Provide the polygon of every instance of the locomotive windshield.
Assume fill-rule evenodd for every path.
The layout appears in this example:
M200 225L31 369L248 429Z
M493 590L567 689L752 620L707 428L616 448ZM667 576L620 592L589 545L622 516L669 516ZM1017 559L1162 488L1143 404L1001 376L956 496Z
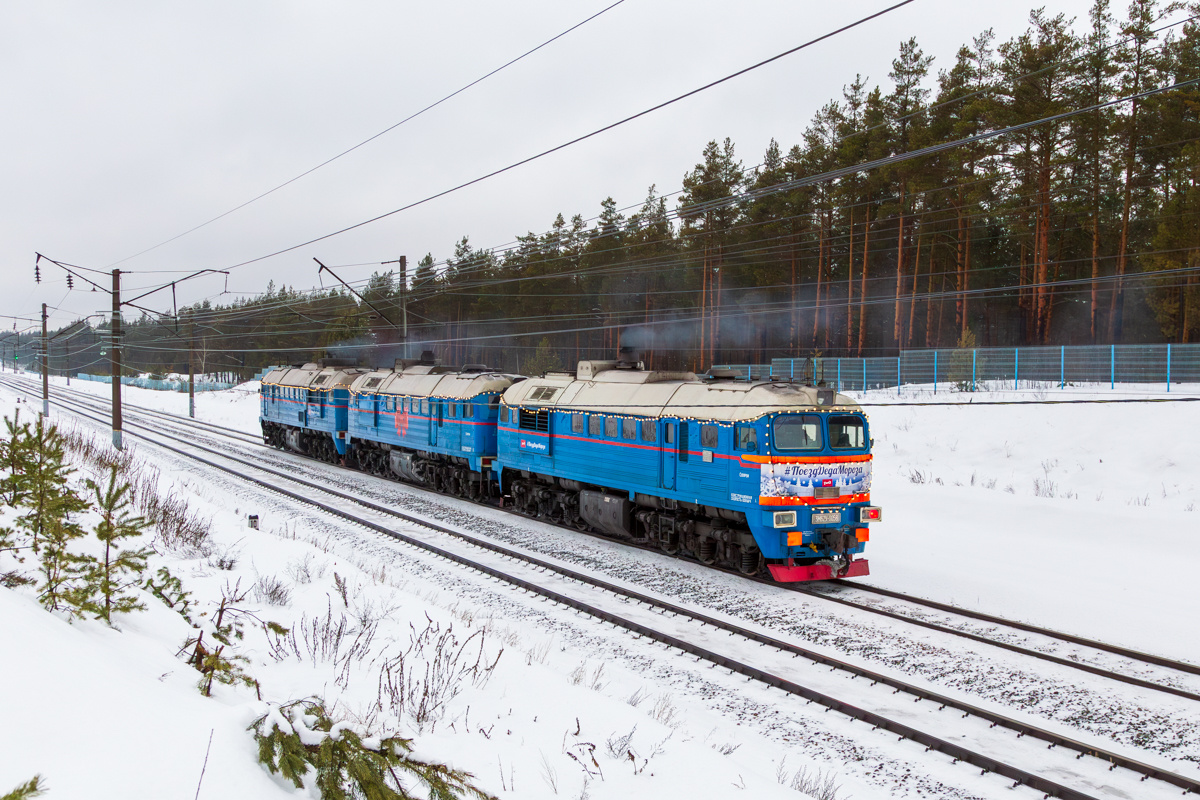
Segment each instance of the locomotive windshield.
M823 446L821 416L813 414L789 415L776 417L772 423L774 446L776 450L801 451L821 450Z
M834 449L862 449L865 445L865 436L863 420L859 416L843 415L831 415L828 421L830 446Z

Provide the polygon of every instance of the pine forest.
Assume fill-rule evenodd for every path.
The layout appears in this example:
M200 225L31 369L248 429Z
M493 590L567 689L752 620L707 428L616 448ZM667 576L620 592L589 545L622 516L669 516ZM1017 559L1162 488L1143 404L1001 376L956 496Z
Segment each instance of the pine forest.
M131 371L186 371L189 346L199 372L232 371L246 376L266 365L341 355L380 365L430 348L447 364L482 363L510 370L552 369L588 357L612 357L621 344L638 348L652 367L702 369L718 363L759 363L778 356L874 356L921 348L1196 341L1200 322L1200 7L1136 0L1125 10L1097 0L1088 19L1072 20L1044 10L1032 11L1026 32L1006 42L985 31L960 48L952 63L935 65L916 39L901 42L885 81L860 76L818 111L804 131L778 131L763 154L745 154L729 139L709 141L675 194L664 196L652 185L643 203L624 209L604 198L595 217L557 215L544 233L526 233L504 247L477 250L465 234L447 258L428 254L404 267L375 273L356 298L342 288L307 292L273 285L265 295L227 305L201 304L169 317L126 321L126 361ZM52 352L51 367L84 370L101 359L105 330L73 337L75 354Z

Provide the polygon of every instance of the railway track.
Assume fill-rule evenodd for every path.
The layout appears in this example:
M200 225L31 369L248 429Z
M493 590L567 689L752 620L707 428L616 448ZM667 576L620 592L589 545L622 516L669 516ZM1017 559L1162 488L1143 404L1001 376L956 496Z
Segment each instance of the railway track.
M852 600L855 592L899 601L926 609L994 626L1000 626L1032 634L1036 636L1070 645L1075 645L1111 654L1126 659L1193 675L1200 675L1200 665L1165 657L1065 633L949 604L939 602L851 580L839 579L827 583L830 588L816 587L812 593L858 608L864 608L864 602ZM873 605L871 609L893 616L884 609ZM913 619L910 615L911 620L923 625L924 620ZM1070 666L1078 666L1078 661L1071 661ZM1195 699L1194 694L1181 694ZM1006 646L1001 642L993 642L999 646ZM840 591L849 592L845 597Z
M738 574L738 579L802 593L820 600L1019 654L1129 685L1200 702L1200 682L1187 679L1189 675L1200 676L1200 666L1154 654L1147 653L872 586L860 582L841 580L824 583L787 586ZM127 405L125 410L257 448L268 454L277 453L263 444L260 437L238 430L156 410ZM69 394L78 402L99 412L108 409L100 398L73 390ZM617 541L605 536L581 531L571 527L559 526L575 535L587 535L608 542ZM658 553L657 549L619 541L619 545ZM40 387L28 381L22 388L40 393ZM275 466L295 469L294 465L279 461L271 461ZM303 459L305 467L319 463ZM882 604L877 597L888 598L889 604ZM1012 632L1030 635L1023 640Z
M928 749L1042 792L1047 796L1088 800L1111 797L1153 797L1166 790L1200 794L1200 782L1120 754L879 673L717 617L710 616L494 542L391 509L381 505L190 441L132 420L129 425L145 432L134 434L146 442L347 521L352 522L622 628L731 671L917 743ZM1010 764L1014 745L1041 750L1044 742L1047 752L1027 753L1028 763L1041 765L1036 771ZM59 406L103 426L106 421L91 414L97 409L65 399ZM396 520L434 534L436 543L395 530ZM898 693L923 706L918 714L899 704ZM859 701L853 705L837 698L848 691ZM803 659L809 666L798 668L793 659ZM163 442L163 438L182 444L183 448ZM221 462L233 462L251 473ZM759 645L747 653L746 643ZM917 715L923 724L910 722ZM1062 781L1068 775L1073 786Z

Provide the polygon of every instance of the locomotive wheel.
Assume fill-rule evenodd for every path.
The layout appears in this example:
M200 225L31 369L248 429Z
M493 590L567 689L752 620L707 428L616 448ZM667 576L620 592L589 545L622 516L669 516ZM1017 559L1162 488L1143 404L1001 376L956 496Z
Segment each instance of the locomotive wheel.
M738 567L740 573L747 575L755 575L763 568L764 560L761 551L756 547L751 546L746 548L741 548L740 557Z

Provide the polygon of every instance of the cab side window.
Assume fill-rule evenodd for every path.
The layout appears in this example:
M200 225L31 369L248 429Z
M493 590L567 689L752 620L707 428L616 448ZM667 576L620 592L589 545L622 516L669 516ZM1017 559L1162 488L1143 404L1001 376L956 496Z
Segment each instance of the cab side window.
M737 429L737 449L745 451L753 452L757 450L757 432L755 428L748 426L739 426Z
M708 448L716 448L718 445L718 429L716 425L701 425L701 446Z

